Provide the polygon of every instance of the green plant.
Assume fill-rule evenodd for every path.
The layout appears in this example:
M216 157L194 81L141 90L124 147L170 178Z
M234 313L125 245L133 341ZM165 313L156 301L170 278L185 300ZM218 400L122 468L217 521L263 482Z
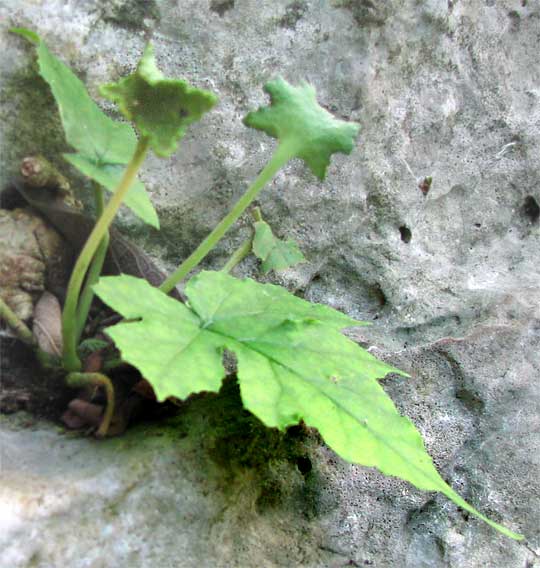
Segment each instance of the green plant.
M410 420L401 416L377 380L392 372L407 375L378 360L340 333L343 328L364 324L335 310L302 300L277 286L237 279L227 274L251 249L263 260L263 270L279 269L304 259L294 243L277 241L256 209L254 238L241 246L220 272L203 271L190 279L185 288L186 304L167 296L206 256L277 172L293 158L301 158L317 177L323 180L333 152L351 153L360 126L338 120L317 104L314 88L306 83L296 88L280 78L266 84L265 91L270 95L271 104L247 115L243 123L278 139L278 146L265 168L236 204L197 249L157 288L140 278L125 275L99 278L110 224L123 201L144 221L158 227L157 215L136 175L149 149L162 158L174 152L187 127L216 105L216 97L183 81L167 79L157 69L151 47L147 47L135 72L117 83L103 86L102 94L112 100L138 131L138 140L129 124L115 122L103 114L71 71L50 53L37 35L22 29L14 30L36 44L41 75L49 83L58 104L67 140L78 152L64 157L94 181L99 217L73 269L63 310L63 366L70 384L94 383L109 390L109 416L113 397L110 381L101 373L82 373L78 348L93 292L125 319L106 329L125 361L137 368L152 386L159 401L172 397L185 398L195 392L219 390L226 374L222 361L225 349L236 355L241 396L244 406L268 426L283 429L303 421L320 432L327 444L346 460L376 468L385 474L403 478L420 489L440 492L505 535L515 539L524 538L487 518L462 499L440 476L425 449L420 435ZM100 185L114 192L105 206Z

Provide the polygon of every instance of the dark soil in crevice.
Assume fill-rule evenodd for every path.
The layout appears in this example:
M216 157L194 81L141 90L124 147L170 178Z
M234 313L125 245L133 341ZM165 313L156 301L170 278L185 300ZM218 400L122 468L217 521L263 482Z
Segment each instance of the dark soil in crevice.
M46 371L40 366L34 355L33 351L16 339L0 337L0 413L9 414L19 411L26 411L38 418L42 418L57 421L76 391L65 386L62 377Z
M105 399L101 390L72 388L65 383L65 374L44 369L37 360L32 350L16 339L1 337L0 342L0 414L9 414L20 411L25 411L39 419L45 419L62 425L62 417L73 400L79 398L88 400L97 405L105 405ZM170 403L160 404L131 390L140 379L140 375L132 368L124 367L109 374L114 386L120 420L125 422L117 427L112 433L121 434L129 424L142 420L150 420L168 417L177 412L176 407ZM90 432L89 427L80 429L84 432Z

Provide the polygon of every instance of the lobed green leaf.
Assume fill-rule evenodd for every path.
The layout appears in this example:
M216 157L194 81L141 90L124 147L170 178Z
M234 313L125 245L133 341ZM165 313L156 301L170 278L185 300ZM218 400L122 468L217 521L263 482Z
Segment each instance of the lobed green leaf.
M338 331L344 327L359 323L327 307L306 302L273 285L263 285L248 279L242 281L220 272L203 272L190 280L185 290L190 305L183 305L143 281L127 276L102 278L95 289L99 297L126 318L139 320L113 326L106 331L120 350L124 359L138 368L153 387L159 400L172 396L184 398L193 392L218 390L225 373L222 363L223 349L235 352L238 364L238 378L244 406L268 426L283 429L302 420L308 425L317 428L328 445L346 460L379 469L383 473L404 479L421 489L440 492L505 534L514 538L520 537L483 516L451 489L440 476L425 449L420 435L409 419L402 417L377 381L389 372L401 372L378 360Z
M148 45L145 50L135 73L117 82L102 86L101 90L103 95L118 104L119 108L126 118L136 125L141 135L149 138L151 147L158 156L167 157L176 150L178 142L184 135L188 126L199 119L217 103L217 97L211 92L195 88L183 80L166 79L157 67L152 47Z
M128 123L114 121L104 113L90 97L83 83L67 66L53 55L37 34L23 28L13 28L11 31L24 37L36 45L40 74L49 85L57 103L67 142L77 150L77 154L65 154L66 159L87 176L101 184L110 191L114 190L125 167L131 159L137 145L137 138L133 129ZM143 221L155 227L160 227L157 215L142 183L138 182L137 187L132 189L126 203Z
M121 351L123 358L137 367L152 385L160 401L170 397L184 398L193 392L219 390L224 373L221 360L229 327L234 327L237 333L246 337L264 332L290 320L323 321L331 328L339 329L361 324L345 315L322 305L312 304L297 298L278 286L258 284L252 280L240 281L222 273L204 273L187 284L190 290L196 281L196 292L190 295L190 307L185 306L142 280L126 275L102 278L94 288L97 295L126 319L143 319L138 322L123 323L106 330ZM241 289L235 289L239 282Z
M278 78L264 85L264 91L270 95L271 105L249 113L244 119L244 125L260 130L273 137L289 149L291 155L302 159L319 179L324 179L332 154L338 152L349 154L354 147L354 142L360 127L355 123L338 120L318 104L314 87L305 82L297 87L291 85L282 78Z
M258 221L254 223L255 233L253 240L252 247L253 252L262 262L262 268L264 273L274 270L276 271L283 270L306 260L296 242L291 239L284 241L277 238L273 233L270 226L265 221Z

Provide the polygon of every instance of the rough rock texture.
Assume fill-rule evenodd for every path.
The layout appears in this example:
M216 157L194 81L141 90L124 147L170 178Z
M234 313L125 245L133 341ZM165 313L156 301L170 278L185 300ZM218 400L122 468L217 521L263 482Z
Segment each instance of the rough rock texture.
M167 74L184 77L221 95L219 108L193 128L172 160L150 159L142 175L162 218L162 232L148 233L126 214L121 221L166 266L174 266L215 224L272 152L273 141L240 125L241 116L265 100L260 87L272 75L309 79L317 87L320 101L339 116L362 123L361 143L352 156L335 158L326 182L317 182L300 163L292 163L260 198L263 213L278 235L298 239L309 263L272 278L312 300L324 302L375 324L357 337L412 375L412 379L388 379L385 384L396 403L415 421L445 478L482 511L527 535L527 545L510 542L444 501L362 468L344 464L321 447L312 449L313 473L309 481L293 467L280 472L304 497L286 497L278 506L262 511L254 506L260 486L236 475L223 491L222 473L206 455L188 451L196 445L191 428L180 442L135 430L124 440L102 443L60 438L44 423L35 431L23 431L11 422L4 427L3 536L10 542L1 559L5 566L202 566L305 566L540 567L539 407L540 283L538 256L540 241L540 128L539 3L532 0L411 0L259 1L247 0L120 1L0 0L0 184L4 183L24 155L41 152L60 165L59 152L66 149L51 96L36 75L30 48L5 31L10 24L34 28L84 77L94 95L99 84L130 71L152 31L159 63ZM236 226L207 262L218 267L247 233L247 221ZM256 262L247 262L243 274L256 274ZM424 179L430 175L434 180L426 195Z
M59 234L45 223L43 219L31 211L23 209L17 209L10 211L0 209L0 296L20 319L27 320L32 316L33 304L43 292L47 286L51 271L56 272L63 264L63 253L65 247Z

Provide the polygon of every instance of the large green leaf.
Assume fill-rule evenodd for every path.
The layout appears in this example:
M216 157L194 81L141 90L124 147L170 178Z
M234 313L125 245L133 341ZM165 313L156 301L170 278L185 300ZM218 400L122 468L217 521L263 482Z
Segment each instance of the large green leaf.
M217 103L217 97L211 92L194 88L185 81L165 78L156 65L152 46L147 45L136 71L118 82L102 86L102 94L117 103L122 113L136 125L141 135L148 137L152 148L157 155L167 157L175 151L179 140L184 135L188 125L198 120Z
M270 95L271 105L249 113L244 119L244 125L261 130L280 141L289 151L291 155L302 159L319 179L324 179L331 155L336 152L349 154L354 147L354 142L360 127L357 123L338 120L318 104L314 87L306 82L297 87L291 85L281 77L264 85L264 90Z
M69 68L52 54L38 35L26 29L17 28L11 30L36 44L40 74L49 85L57 103L67 142L77 150L78 154L67 154L66 158L86 175L104 186L110 191L114 190L124 168L130 161L137 145L137 138L131 126L127 123L114 121L104 113L90 97L84 85ZM126 205L145 222L158 228L160 222L142 183L138 182L138 186L126 201Z
M520 537L483 516L452 490L439 475L424 448L421 436L409 420L399 415L393 403L376 380L397 370L378 360L338 332L344 327L359 323L327 307L308 303L275 286L259 284L248 279L242 281L220 272L204 272L190 280L185 291L190 305L183 305L141 280L126 276L102 278L95 289L100 298L123 316L133 321L116 325L106 330L120 350L124 359L138 368L153 387L159 400L172 396L184 398L193 392L218 390L225 373L222 363L222 351L226 349L236 353L241 394L245 407L269 426L283 429L302 420L319 430L328 445L346 460L377 468L383 473L407 480L420 489L438 491L505 534L514 538Z
M254 223L255 233L253 240L252 247L253 252L262 262L262 269L266 273L272 270L279 271L295 265L301 262L306 261L296 242L291 239L285 241L277 238L273 233L270 226L265 221L258 221Z

